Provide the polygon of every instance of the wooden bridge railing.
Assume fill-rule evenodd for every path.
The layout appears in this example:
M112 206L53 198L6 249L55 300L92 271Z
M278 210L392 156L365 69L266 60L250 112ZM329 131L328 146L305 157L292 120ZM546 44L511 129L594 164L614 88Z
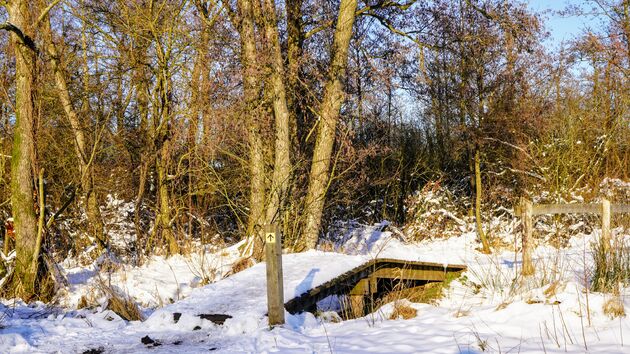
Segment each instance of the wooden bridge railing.
M515 214L521 216L523 228L522 243L523 262L522 269L522 274L528 276L534 274L534 267L532 263L530 243L532 238L533 228L533 216L537 215L560 214L600 214L602 217L602 231L601 242L606 251L610 244L611 214L616 213L630 213L630 204L611 204L609 200L603 198L602 203L587 204L583 203L563 204L539 204L535 205L529 200L522 197L519 204L515 209Z

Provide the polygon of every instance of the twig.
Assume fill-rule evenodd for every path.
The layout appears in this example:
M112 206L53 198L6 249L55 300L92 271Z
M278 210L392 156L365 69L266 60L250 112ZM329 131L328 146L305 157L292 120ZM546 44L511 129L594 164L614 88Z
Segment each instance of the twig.
M55 214L49 218L46 224L46 228L50 228L59 216L60 215L68 208L74 199L76 195L76 188L73 188L72 192L69 198Z
M539 331L541 342L543 349L543 350L545 354L547 353L546 348L544 343L544 339L542 335L542 329L539 323Z
M324 322L322 319L322 327L323 327L327 342L328 342L328 346L329 348L330 354L333 354L332 344L331 343L329 335L328 335L326 327Z
M573 345L574 343L570 333L567 327L566 322L564 318L563 314L559 306L558 304L558 306L560 317L562 322L564 339L565 343L565 352L567 347L566 343L567 335L571 344Z
M584 325L582 309L582 305L579 294L578 292L577 298L580 311L579 317L580 319L582 334L585 351L588 351L588 349L586 341ZM578 291L579 293L579 288Z
M34 24L34 27L37 27L44 19L48 14L54 7L55 6L63 0L54 0L42 11Z
M38 260L40 252L42 242L44 227L45 212L44 191L44 181L43 177L44 173L44 168L41 168L39 174L39 214L40 212L38 224L36 244L35 248L31 267L34 274L37 270L38 264Z

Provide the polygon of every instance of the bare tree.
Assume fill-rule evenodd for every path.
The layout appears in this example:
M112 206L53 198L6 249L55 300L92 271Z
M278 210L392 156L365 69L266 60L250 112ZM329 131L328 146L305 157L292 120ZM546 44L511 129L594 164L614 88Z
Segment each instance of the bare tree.
M344 98L342 78L345 74L348 60L348 50L353 29L357 5L357 0L342 0L340 4L335 33L331 51L331 59L322 101L319 110L318 130L310 172L308 192L305 202L304 246L309 249L315 247L318 241L326 195L330 180L330 170L333 147L335 140L336 128L340 115L340 109Z
M105 247L106 241L104 238L103 224L98 203L98 196L94 186L94 180L93 165L95 148L90 149L87 145L85 134L84 136L83 126L75 109L69 91L64 67L61 60L61 56L54 41L50 23L50 19L48 15L41 22L42 33L47 53L49 57L51 68L53 72L58 96L68 120L74 137L74 144L78 162L79 162L79 177L82 195L82 203L86 209L90 233L96 240L99 247Z
M37 241L37 221L34 207L35 203L34 196L35 187L33 170L36 159L34 128L34 83L36 68L36 49L34 39L37 8L28 0L12 0L6 5L9 16L9 23L0 24L0 29L8 30L12 33L11 40L13 45L16 64L15 121L11 167L11 194L12 212L15 222L15 237L16 263L10 288L14 289L16 296L28 300L37 294L38 259L34 258L39 252Z

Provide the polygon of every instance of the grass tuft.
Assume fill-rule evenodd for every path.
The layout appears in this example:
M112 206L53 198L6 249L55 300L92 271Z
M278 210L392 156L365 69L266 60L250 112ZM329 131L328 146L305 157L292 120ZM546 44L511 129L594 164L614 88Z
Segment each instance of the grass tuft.
M621 317L625 317L626 314L623 302L619 296L614 296L609 299L603 304L603 312L612 319Z
M401 318L406 320L414 318L417 316L417 311L415 308L411 307L409 301L395 301L393 311L389 318L391 320L393 320Z
M242 271L247 269L253 266L254 264L253 260L249 257L243 257L245 258L241 258L233 263L230 274L235 274Z
M100 280L99 288L108 299L107 309L112 311L125 320L130 321L144 321L144 316L136 302L131 299L127 294L124 294L115 288Z
M592 277L591 290L594 291L612 293L616 291L619 284L627 284L630 277L630 246L625 242L621 242L613 247L609 247L607 251L600 241L592 244L595 269Z

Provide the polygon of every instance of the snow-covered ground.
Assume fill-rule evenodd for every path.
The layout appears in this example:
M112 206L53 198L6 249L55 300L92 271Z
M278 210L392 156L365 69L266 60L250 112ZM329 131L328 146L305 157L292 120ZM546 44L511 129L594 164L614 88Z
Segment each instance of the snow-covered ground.
M5 301L1 305L0 353L82 353L87 351L109 353L201 353L210 351L225 353L261 353L272 352L295 353L458 353L496 352L527 353L581 352L630 353L630 320L626 317L609 318L603 311L604 304L611 300L612 296L587 292L585 285L592 267L591 245L598 233L573 236L565 248L539 246L534 253L537 269L535 276L525 279L519 278L520 257L515 255L511 233L502 236L505 245L490 255L480 254L475 234L464 226L459 236L408 243L399 232L382 231L384 223L348 232L335 248L337 252L312 251L283 256L285 301L375 257L382 257L467 265L468 271L445 291L445 296L436 304L408 304L417 310L417 317L410 319L390 319L393 305L389 304L362 318L340 322L327 321L308 313L287 316L287 325L269 330L266 318L265 271L264 262L230 276L231 265L236 259L236 247L184 257L154 258L142 266L113 268L109 272L97 271L96 266L79 267L69 263L62 265L71 284L65 294L60 294L58 306ZM104 282L126 293L142 306L146 320L126 322L107 309L97 285ZM232 315L221 327L196 315L210 313ZM630 291L621 288L620 298L627 312ZM74 309L82 296L94 307ZM182 313L176 322L172 313Z

